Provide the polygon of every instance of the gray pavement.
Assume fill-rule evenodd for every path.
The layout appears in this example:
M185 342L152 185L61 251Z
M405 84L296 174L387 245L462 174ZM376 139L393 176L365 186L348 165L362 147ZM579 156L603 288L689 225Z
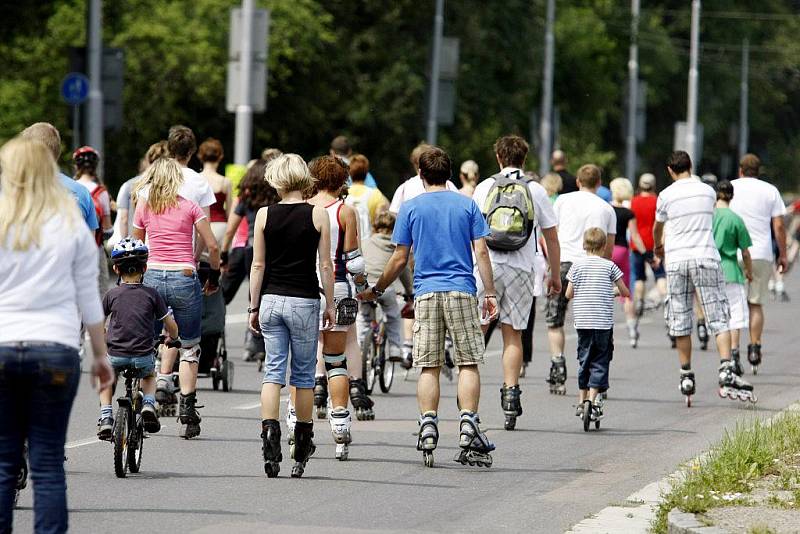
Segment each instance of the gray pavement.
M621 309L617 314L617 348L611 370L611 388L602 430L584 433L573 408L576 389L574 356L568 357L569 376L567 397L549 395L544 379L550 367L543 318L537 316L534 363L521 383L524 413L514 432L504 432L500 400L499 336L490 344L483 372L481 417L497 447L491 469L464 467L451 460L457 449L457 414L454 383L442 382L441 438L434 469L425 468L416 445L415 374L404 382L401 371L390 394L375 394L376 421L354 423L349 462L336 462L327 421L315 424L317 451L301 480L287 478L292 464L285 459L279 479L267 479L262 470L258 403L260 379L254 364L239 361L244 328L241 318L246 305L243 291L228 311L234 321L228 328L229 350L236 363L235 392L213 392L208 378L200 382L199 403L204 404L201 436L188 442L178 438L175 420L162 419L165 429L145 442L142 472L122 480L114 477L111 445L94 441L98 399L84 379L71 417L66 464L71 528L75 532L115 532L141 530L215 532L261 532L267 527L278 527L287 532L380 530L391 531L516 531L559 532L675 470L678 463L697 455L738 420L769 416L799 398L800 371L795 361L800 340L796 302L768 304L763 367L753 380L759 400L756 406L717 397L717 355L712 351L695 353L698 391L690 410L679 393L677 356L669 349L661 320L655 313L643 320L641 348L629 349ZM32 530L32 491L24 490L15 518L19 531ZM788 281L789 294L800 300L800 281L793 274ZM575 335L568 338L568 354L574 355Z

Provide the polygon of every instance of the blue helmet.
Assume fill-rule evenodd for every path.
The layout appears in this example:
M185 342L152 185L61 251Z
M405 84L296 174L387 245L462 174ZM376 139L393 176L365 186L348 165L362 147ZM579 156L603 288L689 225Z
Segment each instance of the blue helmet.
M146 263L149 255L149 248L140 240L127 237L115 244L111 252L111 259L114 264L120 264L129 262Z

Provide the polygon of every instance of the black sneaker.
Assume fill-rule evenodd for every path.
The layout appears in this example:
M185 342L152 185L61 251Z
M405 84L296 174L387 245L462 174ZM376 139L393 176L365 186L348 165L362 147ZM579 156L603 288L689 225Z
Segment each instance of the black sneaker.
M142 420L145 431L149 433L156 433L160 431L161 425L154 405L148 402L145 402L142 408Z
M114 423L113 417L108 417L104 417L99 419L98 423L98 427L97 436L99 440L111 441Z

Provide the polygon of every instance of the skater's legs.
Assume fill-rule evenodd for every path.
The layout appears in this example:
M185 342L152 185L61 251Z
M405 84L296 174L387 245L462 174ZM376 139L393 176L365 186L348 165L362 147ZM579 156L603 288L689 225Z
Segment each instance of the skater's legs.
M687 369L691 367L692 347L691 335L686 335L684 336L678 336L675 338L676 342L676 348L678 352L679 362L682 367L685 365Z
M349 377L347 371L347 360L343 357L346 349L347 339L347 332L323 332L323 351L328 378L328 385L331 401L333 408L347 408L349 400Z
M351 325L346 334L346 342L345 351L349 376L358 379L363 378L363 370L361 349L358 342L357 334L355 325Z
M460 410L467 410L471 412L477 413L480 399L480 376L477 365L461 365L459 369L457 394L458 400L458 406Z
M164 375L171 376L174 368L174 364L178 356L178 348L166 348L162 346L160 349L161 362L160 369L160 374Z
M536 311L537 298L535 296L532 303L531 310L527 325L525 329L522 333L522 344L523 362L528 363L532 362L533 346L533 334Z
M196 389L198 369L198 362L184 361L182 357L179 366L179 372L180 390L182 394L187 394L195 391Z
M751 344L761 344L761 340L764 324L764 317L763 306L759 304L751 304L749 306L750 319L749 334Z
M501 329L503 340L503 350L502 361L505 386L513 386L518 384L522 363L523 352L522 351L522 332L518 330L514 330L512 326L507 324L502 324Z
M297 416L298 421L312 421L313 403L313 388L295 388L295 394L293 399L293 403Z
M426 367L421 370L417 385L417 398L420 413L431 412L438 412L438 408L440 396L440 386L439 381L440 371L440 367Z
M730 331L724 331L726 332L721 332L716 335L716 342L721 361L722 360L730 360L731 358L732 336Z
M563 354L565 345L565 336L563 327L548 327L548 339L549 341L551 354L555 356Z
M282 387L281 384L271 383L263 383L260 396L261 404L261 420L272 419L278 420L279 416L280 392ZM295 408L297 409L296 400L295 402Z

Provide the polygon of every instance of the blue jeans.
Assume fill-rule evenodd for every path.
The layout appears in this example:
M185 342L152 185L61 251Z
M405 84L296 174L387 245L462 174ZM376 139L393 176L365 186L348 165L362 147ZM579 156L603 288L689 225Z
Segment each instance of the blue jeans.
M262 383L273 383L285 386L289 352L291 347L291 372L290 385L300 388L313 388L315 384L315 374L319 333L318 327L320 300L267 294L262 297L259 319L265 345L266 355L264 365L265 371Z
M108 355L109 362L117 375L127 369L132 369L136 371L134 377L142 379L155 376L155 354L143 356L135 356L125 357Z
M171 309L179 330L180 340L184 348L196 345L200 342L201 334L202 308L202 289L196 274L186 276L183 272L153 269L145 272L143 283L147 286L155 288ZM155 338L160 335L164 324L160 321L156 321L155 328Z
M578 346L577 350L579 366L578 373L578 381L579 389L597 388L601 391L607 390L609 386L609 370L610 362L613 357L613 330L583 329L577 329L578 335Z
M34 529L36 533L61 533L67 531L68 523L64 466L64 449L69 416L78 387L80 375L78 350L60 344L35 343L0 344L0 532L10 532L12 528L14 497L17 476L23 461L23 444L28 440L30 469L34 495Z

